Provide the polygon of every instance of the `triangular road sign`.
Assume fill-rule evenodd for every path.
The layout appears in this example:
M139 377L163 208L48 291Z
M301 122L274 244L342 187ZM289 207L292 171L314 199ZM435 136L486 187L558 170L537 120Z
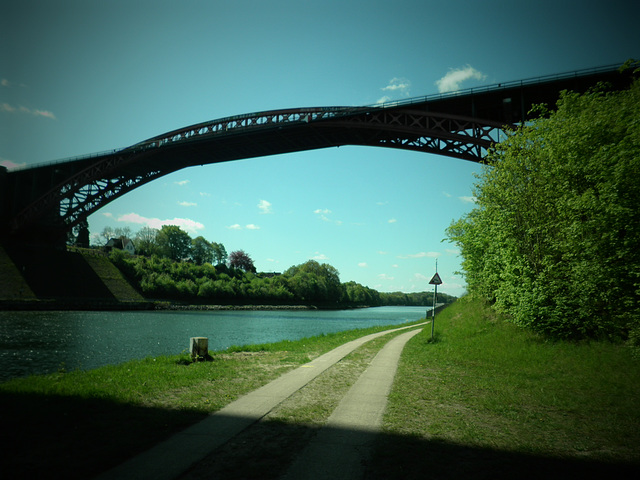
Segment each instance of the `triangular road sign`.
M428 284L439 285L443 283L437 271Z

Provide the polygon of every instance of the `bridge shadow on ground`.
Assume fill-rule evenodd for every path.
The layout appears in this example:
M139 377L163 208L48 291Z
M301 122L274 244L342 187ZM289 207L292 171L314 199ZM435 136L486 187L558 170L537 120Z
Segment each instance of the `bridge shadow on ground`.
M3 444L0 468L4 478L87 479L116 466L205 417L201 412L139 407L98 399L1 392L0 396L0 438ZM341 478L391 479L495 479L640 478L640 456L627 463L576 458L565 458L461 445L445 441L388 434L335 430L336 436L348 437L358 444L357 450L363 455L357 466L361 476L346 474ZM179 478L185 480L214 478L237 479L275 479L283 476L321 429L316 426L298 425L275 421L259 421L195 464ZM322 459L325 466L336 463L344 450L343 445L325 445L326 456ZM246 422L246 418L237 418L237 422Z

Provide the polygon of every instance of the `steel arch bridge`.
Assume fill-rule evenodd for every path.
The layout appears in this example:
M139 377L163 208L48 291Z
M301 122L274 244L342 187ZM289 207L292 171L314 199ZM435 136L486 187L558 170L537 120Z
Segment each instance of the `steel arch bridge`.
M623 88L630 83L630 75L621 74L616 66L555 75L365 107L319 107L276 110L235 116L189 126L160 135L126 148L9 172L0 168L1 238L23 242L38 239L47 243L63 243L67 232L101 207L128 192L157 178L187 167L262 156L348 145L375 146L411 150L442 155L481 163L492 143L496 143L503 128L527 121L530 108L539 103L555 104L561 90L584 91L598 82L607 81L615 88Z

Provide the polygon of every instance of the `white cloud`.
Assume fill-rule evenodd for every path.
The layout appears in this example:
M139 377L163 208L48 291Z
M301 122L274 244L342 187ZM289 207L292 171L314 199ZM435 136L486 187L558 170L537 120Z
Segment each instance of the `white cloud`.
M178 202L179 205L187 207L192 206L197 206L197 203L192 202L182 201L183 202Z
M456 69L452 69L443 77L435 82L440 93L455 91L460 89L462 83L470 79L482 80L486 79L486 75L477 70L469 65L465 67Z
M422 281L429 280L426 276L420 273L415 273L413 279L418 281Z
M244 227L243 227L239 224L234 224L226 227L224 227L230 230L241 230L245 229L252 230L258 230L261 228L260 227L254 224L248 224Z
M314 252L317 254L311 259L318 260L329 260L329 256L328 258L325 254L321 254L318 252Z
M407 78L403 78L393 77L389 82L387 86L381 88L382 91L387 92L392 92L394 95L399 96L408 97L410 93L411 82ZM389 95L385 95L377 100L376 104L380 104L388 102L392 99Z
M453 196L447 192L444 191L442 192L445 197L450 198Z
M10 113L20 112L21 113L31 114L35 116L39 116L51 119L56 121L56 116L50 111L38 109L30 109L23 106L15 107L7 103L2 103L0 106L0 111L4 111Z
M399 78L395 77L390 80L389 84L381 89L384 91L394 91L399 90L404 92L408 90L411 85L410 81L404 78Z
M395 277L390 276L386 274L379 274L377 277L383 280L391 280L389 281L395 280Z
M388 223L396 223L397 221L397 219L393 218L391 219L390 220L389 218Z
M269 202L265 200L260 200L257 206L258 206L259 209L261 214L268 214L272 213L272 204Z
M359 264L358 262L358 267L364 268L368 267L368 264L365 262L360 262Z
M462 197L458 197L462 202L469 203L476 203L477 201L477 197L473 196L460 196Z
M326 222L329 222L334 223L337 225L342 225L344 221L338 220L333 220L326 216L332 213L332 211L328 209L317 209L313 212L318 215L320 219Z
M210 197L211 195L210 193L204 192L199 192L199 195L205 197Z
M2 78L0 81L0 86L9 88L18 86L19 87L26 87L26 85L21 83L19 84L14 83L8 80L9 79Z
M385 251L378 251L377 253L381 255L385 255L389 253Z
M26 166L26 163L24 163L18 164L10 160L0 159L0 165L5 167L8 169L18 168Z
M150 218L144 217L136 213L130 213L128 214L122 215L116 220L119 222L133 223L142 225L157 229L161 229L165 225L175 225L179 227L183 230L192 235L197 234L199 230L203 230L204 226L202 223L186 218L178 218L162 220L157 218Z
M183 180L181 181L175 181L174 184L176 184L180 186L183 186L189 183L191 181L187 180Z
M113 214L110 212L103 212L102 215L108 218L113 218Z
M421 252L414 254L402 255L398 255L397 258L405 259L416 258L438 258L441 254L438 252Z
M51 112L46 110L42 110L36 109L31 111L32 115L40 116L52 119L52 120L56 120L56 119L55 115Z
M393 263L392 268L399 268L398 264L394 264Z

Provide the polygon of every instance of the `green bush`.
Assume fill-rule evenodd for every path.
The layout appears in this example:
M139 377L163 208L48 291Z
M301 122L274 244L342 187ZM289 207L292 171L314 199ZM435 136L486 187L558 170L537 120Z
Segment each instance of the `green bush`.
M450 226L447 232L449 239L459 244L463 258L462 266L471 292L494 303L497 309L508 314L515 323L556 337L569 338L602 337L615 338L628 336L630 330L637 327L640 314L640 181L640 82L636 80L628 90L613 93L598 88L581 95L565 92L559 100L556 111L508 133L507 138L495 147L474 191L477 202L473 211Z

